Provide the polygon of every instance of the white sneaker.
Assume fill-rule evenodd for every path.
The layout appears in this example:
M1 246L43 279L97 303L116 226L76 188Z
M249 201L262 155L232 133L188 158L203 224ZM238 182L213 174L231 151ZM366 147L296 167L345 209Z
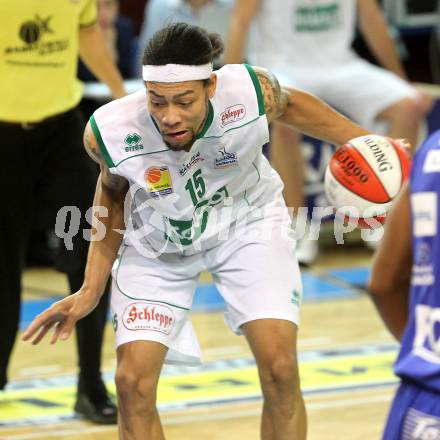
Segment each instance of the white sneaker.
M318 240L312 240L308 238L308 234L305 234L305 236L297 241L296 254L298 261L300 265L309 266L313 264L316 260L318 256L319 251L319 247Z

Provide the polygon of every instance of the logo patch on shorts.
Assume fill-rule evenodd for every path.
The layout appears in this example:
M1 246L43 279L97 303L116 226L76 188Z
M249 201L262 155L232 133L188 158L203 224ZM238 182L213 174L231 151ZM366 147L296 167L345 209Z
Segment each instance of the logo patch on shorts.
M147 185L147 190L153 198L157 198L171 194L173 191L171 178L169 168L165 166L161 167L151 167L146 170L144 174L144 178Z
M122 320L125 328L132 331L141 330L150 330L160 332L166 334L170 334L175 322L175 317L171 308L162 304L146 302L134 302L127 306L124 311Z
M117 314L115 313L112 318L112 324L114 332L116 332L118 328L118 321Z
M291 303L295 305L299 306L301 302L301 294L298 290L294 289L292 292L291 299Z

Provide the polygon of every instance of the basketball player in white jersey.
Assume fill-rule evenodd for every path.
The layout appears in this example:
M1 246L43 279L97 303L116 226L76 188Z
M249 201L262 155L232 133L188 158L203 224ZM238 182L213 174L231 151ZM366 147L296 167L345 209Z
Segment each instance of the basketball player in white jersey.
M416 145L417 132L420 123L431 106L431 99L410 85L399 59L377 0L235 0L225 58L226 63L242 62L246 55L250 63L270 69L277 77L281 84L305 90L317 96L363 126L376 131L378 120L390 137L407 138L412 145ZM286 184L285 195L288 206L299 209L303 204L303 166L302 154L299 148L292 149L292 145L299 145L298 133L285 126L275 123L272 128L271 151L271 162ZM384 68L377 67L360 58L351 47L355 34L356 22L370 49ZM312 263L317 251L316 241L310 241L308 250L304 249L303 263ZM245 44L252 22L255 28L250 39L249 53L245 55Z
M76 321L86 315L96 306L111 270L113 275L112 309L117 348L116 384L118 393L120 434L122 439L164 439L156 405L156 394L161 368L164 362L196 364L200 361L200 349L188 316L200 271L209 269L226 303L226 322L234 332L244 334L256 359L264 398L261 430L263 439L306 439L306 415L299 382L296 345L302 287L290 231L290 221L282 195L282 182L262 154L262 146L269 140L268 123L276 119L297 129L338 145L367 132L312 96L298 90L280 87L276 78L266 70L245 65L228 65L216 72L212 72L212 61L224 50L220 38L194 26L178 23L162 29L148 43L143 56L143 73L146 89L106 105L97 110L87 126L84 139L87 151L101 166L101 175L97 185L94 205L104 207L94 219L95 231L106 228L104 239L91 242L84 285L76 294L56 303L36 318L22 338L37 343L55 325L52 342L69 337ZM124 202L131 209L124 220Z

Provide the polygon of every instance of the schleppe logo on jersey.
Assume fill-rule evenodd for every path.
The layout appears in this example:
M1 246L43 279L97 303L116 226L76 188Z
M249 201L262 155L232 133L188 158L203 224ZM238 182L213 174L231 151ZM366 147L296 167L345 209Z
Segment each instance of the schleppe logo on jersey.
M440 363L440 308L436 308L423 304L416 305L415 314L415 335L413 345L413 350L416 355L430 362Z
M175 322L175 317L171 308L163 304L144 301L140 302L135 302L130 304L125 308L122 321L125 328L132 331L143 330L151 330L166 334L170 334Z
M238 121L244 119L244 118L246 114L246 107L242 104L236 104L236 105L226 108L220 115L220 122L222 127L225 127L227 125Z
M411 194L411 202L413 213L413 221L414 223L413 228L415 237L422 237L435 236L437 233L437 211L438 207L437 194L436 192L422 192L418 193Z

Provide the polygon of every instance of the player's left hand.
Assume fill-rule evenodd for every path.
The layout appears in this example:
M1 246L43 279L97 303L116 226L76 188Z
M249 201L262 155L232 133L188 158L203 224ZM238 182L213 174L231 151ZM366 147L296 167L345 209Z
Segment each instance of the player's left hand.
M38 344L51 329L55 327L54 333L50 341L52 345L59 339L63 340L67 339L72 332L77 321L88 314L95 308L99 301L99 297L94 297L90 295L85 295L80 289L80 291L65 298L53 304L34 319L22 336L22 340L25 341L32 339L32 345Z

